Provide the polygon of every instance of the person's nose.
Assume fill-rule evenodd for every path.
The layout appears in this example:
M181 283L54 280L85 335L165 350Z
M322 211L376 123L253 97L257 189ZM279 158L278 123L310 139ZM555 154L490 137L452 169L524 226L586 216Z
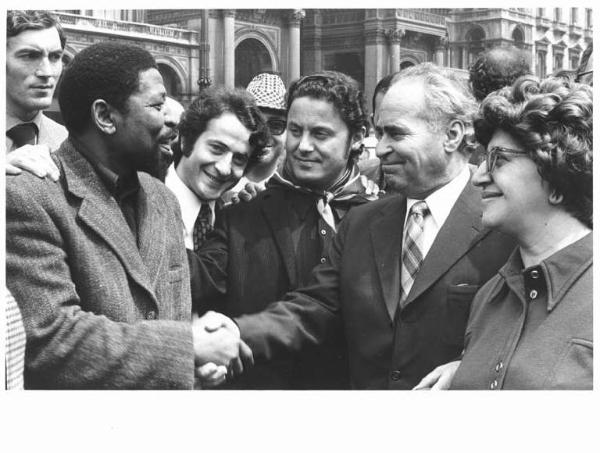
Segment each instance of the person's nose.
M314 150L314 146L311 138L309 133L305 131L300 138L300 142L298 146L298 150L303 153L308 153Z
M176 130L179 122L179 118L177 117L175 113L168 109L166 109L164 115L164 122L166 126L172 129Z
M381 159L385 159L393 150L389 141L385 133L380 137L375 149L376 156Z
M490 184L492 181L491 175L487 172L487 165L485 161L483 161L476 170L472 178L472 183L477 187L484 187Z
M56 63L52 63L49 58L46 56L42 57L40 62L36 69L35 74L36 76L41 78L56 77L60 74L60 70L61 69L57 69L57 65L60 68L60 62Z
M221 156L215 164L215 168L221 177L229 177L232 173L232 153L227 152Z

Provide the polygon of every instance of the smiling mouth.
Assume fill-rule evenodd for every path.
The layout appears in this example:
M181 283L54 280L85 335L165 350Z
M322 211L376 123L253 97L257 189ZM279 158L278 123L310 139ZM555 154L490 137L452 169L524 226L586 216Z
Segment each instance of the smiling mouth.
M498 192L482 192L482 196L481 194L482 199L488 199L492 198L501 197L502 195L502 193Z
M203 173L211 184L217 186L221 186L228 183L229 181L228 179L226 180L223 179L213 175L205 171Z
M295 157L295 160L302 163L315 164L320 162L318 160L306 159Z

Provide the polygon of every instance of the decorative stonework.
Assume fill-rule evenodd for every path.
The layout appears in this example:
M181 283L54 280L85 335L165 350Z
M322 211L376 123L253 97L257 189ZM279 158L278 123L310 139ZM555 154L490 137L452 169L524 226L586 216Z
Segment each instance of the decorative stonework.
M389 43L392 44L400 43L402 39L405 35L406 34L406 30L402 28L397 29L393 28L384 31L384 34Z
M295 9L290 15L289 20L289 24L292 26L300 26L301 22L306 16L306 14L304 10L300 9Z

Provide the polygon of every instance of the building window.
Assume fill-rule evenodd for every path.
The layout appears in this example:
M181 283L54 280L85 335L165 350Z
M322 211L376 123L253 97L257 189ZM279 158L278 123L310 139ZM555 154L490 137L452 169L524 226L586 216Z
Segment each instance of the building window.
M561 8L554 8L554 21L556 22L560 22L562 18L562 14Z
M537 16L541 18L543 18L545 15L545 8L537 8Z
M592 9L586 9L586 28L592 28Z
M555 72L563 68L563 54L561 53L554 53L554 63L553 72Z
M546 77L547 73L546 66L546 52L540 52L537 52L536 70L538 77L542 78Z
M571 13L570 24L573 25L577 25L578 23L578 8L571 8Z
M579 65L579 57L576 55L572 55L571 58L570 65L570 69L577 69Z
M524 36L523 32L521 28L517 27L513 32L512 35L515 47L523 49L524 45Z

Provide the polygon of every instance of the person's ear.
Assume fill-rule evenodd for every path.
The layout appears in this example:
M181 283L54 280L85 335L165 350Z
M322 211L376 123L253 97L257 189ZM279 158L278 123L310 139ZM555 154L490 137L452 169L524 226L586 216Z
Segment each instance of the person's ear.
M100 131L108 135L113 135L116 131L115 114L115 110L112 106L102 99L97 99L92 103L91 108L92 122Z
M444 150L447 152L454 152L460 149L460 146L463 140L466 130L465 126L463 122L459 120L454 120L447 126L446 130L444 142Z

